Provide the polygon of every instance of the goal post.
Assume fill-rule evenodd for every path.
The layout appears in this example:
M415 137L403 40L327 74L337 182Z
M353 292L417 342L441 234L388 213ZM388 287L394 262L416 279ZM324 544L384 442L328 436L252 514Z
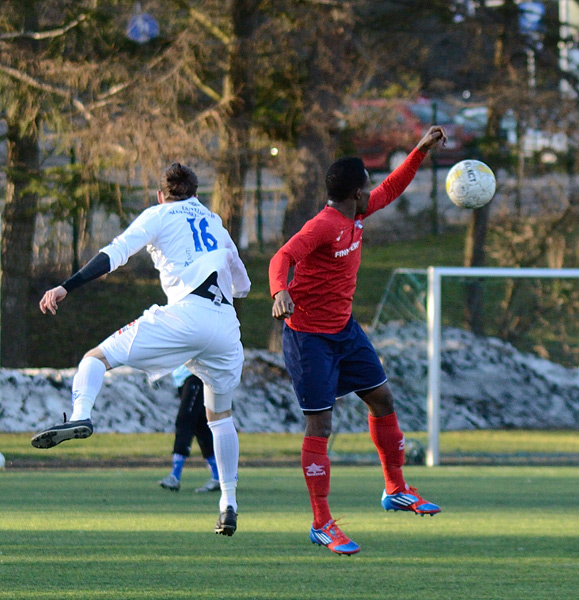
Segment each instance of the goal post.
M560 279L571 278L575 279L579 278L579 269L519 268L452 267L427 267L427 359L428 363L427 400L428 444L426 463L429 467L440 465L440 418L439 414L440 404L441 337L441 277L483 278L490 277L521 278L556 278Z

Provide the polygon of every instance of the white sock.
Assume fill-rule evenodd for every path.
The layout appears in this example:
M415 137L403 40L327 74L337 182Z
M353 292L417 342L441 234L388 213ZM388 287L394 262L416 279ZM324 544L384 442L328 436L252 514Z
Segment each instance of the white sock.
M106 367L100 359L93 357L88 357L82 359L78 366L78 370L73 380L72 395L73 412L69 420L72 421L89 419L97 396L101 388L106 370Z
M233 423L233 417L226 418L208 423L213 435L214 449L220 480L221 496L219 506L221 512L225 511L228 506L232 506L234 510L237 510L236 494L237 478L237 473L239 457L239 444L237 432Z

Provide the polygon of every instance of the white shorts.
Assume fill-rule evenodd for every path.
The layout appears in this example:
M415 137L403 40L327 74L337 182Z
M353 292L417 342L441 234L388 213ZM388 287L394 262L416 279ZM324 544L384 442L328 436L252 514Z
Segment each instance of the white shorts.
M243 350L240 338L240 326L234 308L230 305L215 305L211 300L190 294L176 304L163 306L153 305L138 319L119 330L98 345L112 368L125 365L145 371L152 380L156 380L184 364L218 394L225 394L236 388L240 381L243 364Z

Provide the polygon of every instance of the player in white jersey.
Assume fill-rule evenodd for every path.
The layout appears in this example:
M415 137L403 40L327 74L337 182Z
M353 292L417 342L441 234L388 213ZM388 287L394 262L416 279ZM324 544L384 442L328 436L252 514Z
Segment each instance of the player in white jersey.
M73 381L73 412L69 420L36 434L30 442L37 448L50 448L66 440L89 437L92 433L91 411L103 381L106 370L125 365L145 370L153 381L167 374L183 363L203 381L207 419L212 432L221 488L220 513L215 529L216 533L232 536L237 526L237 508L236 493L239 444L231 413L233 391L240 382L243 360L239 323L233 305L233 298L245 297L250 291L250 280L233 241L218 216L203 206L196 197L198 182L196 174L184 165L173 163L162 175L160 189L157 193L159 204L142 212L127 229L67 281L45 293L40 302L41 312L56 314L58 305L72 290L125 264L131 256L146 246L157 270L168 301L164 306L153 305L138 319L114 333L83 356Z

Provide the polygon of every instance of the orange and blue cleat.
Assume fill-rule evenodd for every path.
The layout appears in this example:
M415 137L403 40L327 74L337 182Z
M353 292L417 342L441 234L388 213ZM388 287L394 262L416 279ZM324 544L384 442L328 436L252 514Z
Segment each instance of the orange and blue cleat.
M339 554L351 555L360 551L360 546L345 535L339 528L334 520L330 520L325 526L320 529L311 528L310 535L310 539L312 543L325 546L333 552Z
M391 510L397 510L410 511L423 516L427 514L432 516L442 511L440 507L423 499L418 493L416 488L409 487L406 491L394 494L387 494L385 490L382 495L381 504L386 511Z

